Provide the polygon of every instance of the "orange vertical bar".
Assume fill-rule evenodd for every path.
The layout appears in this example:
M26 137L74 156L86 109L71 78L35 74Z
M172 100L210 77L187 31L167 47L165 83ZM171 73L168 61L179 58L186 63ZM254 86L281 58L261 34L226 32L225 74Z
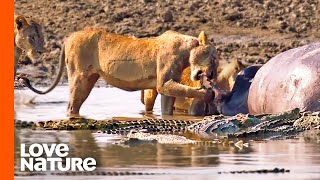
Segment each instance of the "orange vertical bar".
M13 86L13 66L14 58L13 54L14 50L13 48L14 44L13 42L14 38L13 26L14 8L14 0L1 0L0 13L1 13L0 20L0 51L1 63L0 78L1 76L0 87L1 91L0 94L1 100L0 102L1 106L0 123L1 121L0 134L1 132L0 140L1 146L0 144L1 168L0 167L1 172L0 179L5 179L5 180L14 178L14 135L14 110L13 99L14 95Z

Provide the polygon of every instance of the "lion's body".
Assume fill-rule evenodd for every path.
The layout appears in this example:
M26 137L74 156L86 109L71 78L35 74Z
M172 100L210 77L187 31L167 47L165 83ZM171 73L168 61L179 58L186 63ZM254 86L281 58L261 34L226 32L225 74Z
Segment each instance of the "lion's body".
M100 29L91 29L77 32L70 35L65 42L64 49L70 89L70 98L68 112L71 117L78 116L81 105L86 99L97 80L101 77L109 84L113 86L124 90L131 91L156 88L162 96L163 105L162 110L162 114L172 114L174 101L176 97L188 97L199 98L204 100L213 98L212 92L179 84L182 72L186 67L191 66L191 78L197 79L201 73L206 73L207 76L212 78L216 73L216 50L207 40L203 32L197 38L181 34L173 31L168 31L160 36L152 38L134 38L110 33Z
M244 65L240 62L236 60L233 61L229 63L227 62L223 63L219 61L218 71L218 75L216 80L212 80L218 87L226 92L230 92L233 86L237 73L241 71L244 67ZM155 89L146 89L142 94L141 100L145 105L146 112L147 111L152 111L154 104L156 98L158 93ZM187 67L182 73L181 79L180 83L188 86L200 88L200 81L191 81L190 77L191 71L189 67ZM193 98L183 97L177 97L174 106L176 109L185 110L187 111L190 110L191 105L193 101Z
M14 18L14 76L15 78L17 67L18 61L23 51L27 51L27 56L33 61L37 61L35 60L39 59L40 55L44 50L44 40L42 32L42 28L40 24L36 22L32 19L24 16L22 15L15 15Z
M93 74L98 74L110 84L118 88L130 91L138 90L139 89L152 88L156 87L156 53L159 48L155 39L139 39L107 33L103 31L95 30L88 31L82 31L72 34L65 43L66 60L69 76L73 77L74 73L80 72L92 75Z
M88 29L73 33L66 39L62 48L58 75L52 85L46 91L40 91L32 87L32 86L27 78L21 78L21 82L38 94L45 94L53 90L58 83L62 75L64 64L67 67L70 93L68 108L68 113L69 117L75 117L79 116L80 108L90 93L97 80L101 77L109 84L113 86L127 91L131 91L149 89L156 89L161 95L162 108L161 108L162 114L173 114L173 105L176 97L187 97L200 99L204 101L210 101L214 99L213 91L196 88L180 84L182 71L189 66L191 70L190 79L197 80L204 76L210 79L216 77L217 63L217 58L216 49L208 41L203 31L198 38L181 34L173 31L168 31L157 37L151 38L137 38L110 33L100 29Z
M217 86L222 89L228 92L230 92L231 91L233 87L235 82L235 78L240 71L246 67L238 60L234 60L229 63L225 64L219 64L218 69L218 76L216 82Z

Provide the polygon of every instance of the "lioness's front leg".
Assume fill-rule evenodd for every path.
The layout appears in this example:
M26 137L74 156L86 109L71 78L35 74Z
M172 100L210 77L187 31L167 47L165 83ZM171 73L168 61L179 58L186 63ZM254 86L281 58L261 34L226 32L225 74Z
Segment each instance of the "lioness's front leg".
M172 115L173 113L174 107L175 97L163 95L161 95L161 111L162 115Z
M173 114L173 107L175 99L175 97L185 97L201 99L203 102L207 102L213 100L214 96L213 92L202 89L186 86L172 80L172 79L160 85L157 85L157 90L161 95L162 93L161 100L161 108L162 114L171 115Z
M201 89L184 85L170 79L170 80L167 81L161 84L157 85L157 91L161 94L169 96L178 97L182 97L197 98L201 99L206 102L213 100L214 94L213 92L209 90Z
M197 98L202 100L206 102L213 100L214 96L213 92L209 90L201 89L194 87L187 86L179 83L177 83L181 81L180 80L182 72L182 67L180 67L176 64L171 65L173 66L165 67L167 66L163 64L159 64L157 71L157 92L168 97L166 97L166 99L160 101L162 101L161 105L163 109L162 112L166 114L172 114L174 100L176 99L169 97L182 97Z

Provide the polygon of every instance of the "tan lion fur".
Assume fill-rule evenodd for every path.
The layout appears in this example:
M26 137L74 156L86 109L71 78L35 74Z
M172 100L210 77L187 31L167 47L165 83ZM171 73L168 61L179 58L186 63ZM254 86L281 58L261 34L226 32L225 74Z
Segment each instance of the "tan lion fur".
M28 57L33 61L35 61L39 59L40 55L44 50L44 39L42 31L42 26L31 18L21 15L15 15L14 18L14 76L15 78L17 68L17 64L20 56L21 56L22 52L25 51Z
M219 88L227 92L231 91L232 87L233 87L236 75L243 69L246 67L238 60L234 60L230 62L224 61L219 61L218 68L217 70L218 76L216 80L212 80ZM141 100L145 105L145 110L148 112L153 110L153 105L154 107L155 100L158 94L156 90L154 89L147 89L149 90L144 90L141 95ZM200 81L191 81L190 77L190 73L191 73L190 67L187 67L183 72L181 77L181 81L180 83L188 86L195 87L200 87ZM192 102L192 98L188 98L181 97L177 98L174 105L175 108L183 110L189 110L190 107Z
M190 79L198 81L203 73L208 77L216 77L217 63L217 53L215 47L209 43L205 34L201 32L198 38L182 34L172 31L168 31L157 37L149 38L135 38L127 36L110 33L100 29L88 29L72 33L65 41L60 59L59 75L47 91L42 92L35 89L29 84L29 87L34 91L40 94L44 94L50 92L61 78L61 74L65 61L68 73L70 96L68 108L68 115L71 117L79 116L79 111L82 104L88 96L97 80L101 77L109 84L113 86L124 90L131 91L149 89L156 89L162 96L163 105L162 114L173 114L173 104L176 97L184 97L197 98L206 101L212 100L214 96L212 92L180 84L182 71L190 65Z

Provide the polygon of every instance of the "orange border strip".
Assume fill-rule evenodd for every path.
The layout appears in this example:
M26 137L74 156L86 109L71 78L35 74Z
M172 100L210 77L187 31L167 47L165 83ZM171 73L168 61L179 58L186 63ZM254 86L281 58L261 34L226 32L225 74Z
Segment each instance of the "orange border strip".
M1 143L0 154L1 158L1 162L0 173L1 171L0 179L13 179L14 177L14 118L14 110L13 99L14 95L13 86L13 65L14 59L13 54L13 48L14 44L13 42L14 34L13 30L14 8L13 0L1 0L0 13L1 11L0 22L1 26L0 31L1 31L0 36L0 44L1 64L2 64L0 72L1 81L1 90L0 94L1 100L1 119L0 117L1 124L0 135Z

